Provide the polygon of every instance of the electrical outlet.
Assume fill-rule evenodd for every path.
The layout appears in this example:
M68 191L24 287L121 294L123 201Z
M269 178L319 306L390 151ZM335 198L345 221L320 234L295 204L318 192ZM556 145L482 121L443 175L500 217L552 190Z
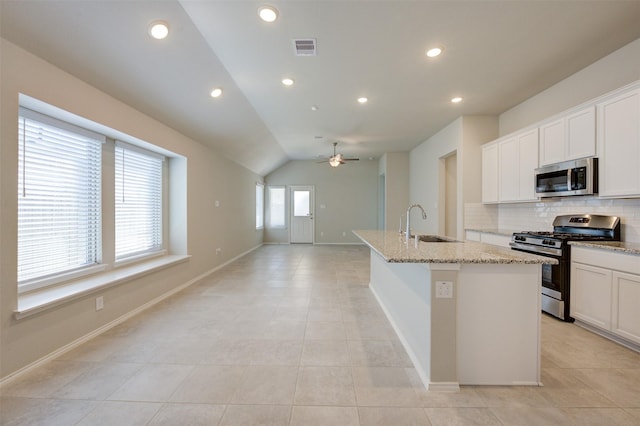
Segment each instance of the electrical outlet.
M219 255L221 252L221 248L216 248L216 255Z
M343 232L342 235L344 237L346 237L346 232Z
M453 298L453 281L435 281L435 298Z
M102 310L104 307L104 300L103 296L100 296L95 299L95 307L96 311Z
M324 232L321 231L320 233L320 237L323 237L324 236Z
M215 207L220 207L220 203L219 200L215 200Z

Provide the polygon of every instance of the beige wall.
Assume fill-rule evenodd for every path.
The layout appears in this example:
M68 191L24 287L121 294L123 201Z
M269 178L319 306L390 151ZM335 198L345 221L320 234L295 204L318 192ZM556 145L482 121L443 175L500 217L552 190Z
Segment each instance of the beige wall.
M350 232L355 229L376 229L377 223L378 161L360 160L332 169L328 164L311 161L290 161L265 177L265 185L286 185L288 190L289 185L313 185L315 189L315 243L360 243L361 241ZM289 227L285 229L273 230L265 229L265 243L289 243Z
M505 135L539 121L640 79L640 38L603 58L516 106L502 113L499 117L500 135Z
M261 244L263 235L255 229L255 184L261 177L219 155L213 150L186 137L4 40L1 40L0 135L0 302L0 379L118 318L177 287L205 274L235 257ZM187 163L186 194L179 194L186 204L187 238L187 252L192 256L189 261L100 292L104 297L105 308L95 312L95 293L42 313L19 320L14 319L13 312L17 305L16 275L17 173L17 129L19 92L151 143L184 157ZM215 247L220 247L223 251L216 257ZM215 207L215 200L220 200L220 207Z
M380 161L379 168L379 174L384 176L384 197L385 203L383 207L384 209L385 224L384 229L390 231L395 231L399 230L400 224L400 217L402 217L403 229L406 227L405 220L406 210L411 203L409 193L409 152L390 152L384 154Z
M501 135L514 131L631 83L640 79L640 38L616 51L533 97L500 115L500 131ZM627 200L621 199L601 200L596 197L570 197L537 203L502 204L498 206L499 227L507 229L522 229L522 224L526 222L528 230L551 230L553 218L557 215L579 213L601 214L619 216L622 223L622 240L640 243L640 200Z
M415 148L410 153L410 177L409 182L411 203L420 203L425 209L428 217L426 221L412 216L412 230L423 233L445 234L444 223L444 180L445 176L443 172L445 158L455 152L457 157L457 234L459 236L463 235L464 223L464 203L479 201L481 196L481 145L497 137L497 116L465 116L457 119Z

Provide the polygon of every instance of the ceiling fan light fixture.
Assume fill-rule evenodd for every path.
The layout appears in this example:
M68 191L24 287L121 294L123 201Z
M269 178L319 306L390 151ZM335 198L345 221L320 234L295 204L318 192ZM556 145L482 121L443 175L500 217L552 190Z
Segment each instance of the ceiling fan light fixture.
M278 11L275 7L266 5L261 7L258 10L258 14L261 20L268 23L272 23L278 19Z
M329 163L331 167L337 167L341 164L340 159L336 156L329 158Z
M168 36L169 30L169 26L167 22L160 20L156 20L151 23L148 28L148 32L151 37L155 39L160 40L164 39Z

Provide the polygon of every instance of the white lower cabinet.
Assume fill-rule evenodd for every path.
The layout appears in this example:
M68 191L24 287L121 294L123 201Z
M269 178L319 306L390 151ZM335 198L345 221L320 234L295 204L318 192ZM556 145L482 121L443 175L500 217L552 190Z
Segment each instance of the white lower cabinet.
M629 340L640 343L640 275L630 274L617 272L613 272L613 299L617 302L613 304L612 319L612 331L617 334Z
M571 273L571 317L608 330L611 328L612 300L612 271L603 268L595 267L578 263L573 263Z
M572 259L571 268L571 316L578 320L618 336L633 343L640 344L640 256L604 250L586 248L581 246L574 246L571 250Z

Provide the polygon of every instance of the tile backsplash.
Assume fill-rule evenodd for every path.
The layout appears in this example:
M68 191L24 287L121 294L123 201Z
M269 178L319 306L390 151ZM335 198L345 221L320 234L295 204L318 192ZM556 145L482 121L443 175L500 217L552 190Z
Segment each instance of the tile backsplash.
M553 199L531 203L504 204L498 205L484 205L477 203L469 203L465 205L465 228L484 229L527 230L533 230L549 231L553 229L552 223L554 218L559 215L572 214L597 214L615 216L619 216L621 220L621 237L623 241L640 243L640 199L602 199L595 197L567 197L569 198Z

